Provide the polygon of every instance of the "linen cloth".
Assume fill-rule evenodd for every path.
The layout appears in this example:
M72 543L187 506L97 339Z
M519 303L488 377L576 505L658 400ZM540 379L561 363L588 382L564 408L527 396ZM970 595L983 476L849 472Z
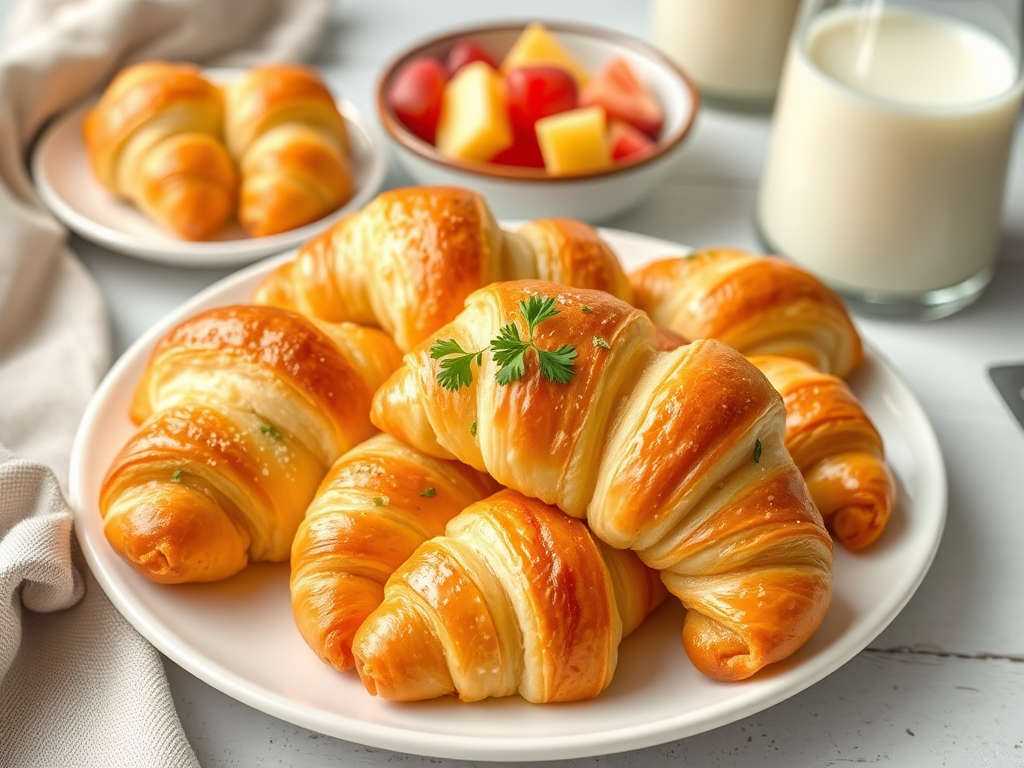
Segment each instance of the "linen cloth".
M86 403L109 363L108 329L102 299L94 281L65 244L66 233L39 203L26 170L25 154L42 126L61 110L104 85L124 65L158 57L224 66L299 58L311 51L330 14L329 0L23 0L9 18L0 52L0 766L194 766L198 764L175 712L159 654L119 615L88 572L72 535L72 517L63 497L73 436Z

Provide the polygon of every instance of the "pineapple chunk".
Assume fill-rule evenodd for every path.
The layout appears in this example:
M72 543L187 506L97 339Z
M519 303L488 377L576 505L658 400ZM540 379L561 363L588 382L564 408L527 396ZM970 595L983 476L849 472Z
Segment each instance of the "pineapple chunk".
M501 67L502 71L506 73L517 67L532 66L552 66L562 68L572 76L580 90L586 85L591 77L586 69L560 45L556 38L549 33L540 23L530 23L517 39L503 61Z
M484 62L475 62L462 68L448 83L443 92L440 116L436 133L436 146L441 153L452 158L467 161L487 161L512 144L513 137L500 74Z
M536 121L536 131L546 169L553 174L581 173L603 169L612 166L611 152L607 136L605 111L599 107L587 107L549 116Z

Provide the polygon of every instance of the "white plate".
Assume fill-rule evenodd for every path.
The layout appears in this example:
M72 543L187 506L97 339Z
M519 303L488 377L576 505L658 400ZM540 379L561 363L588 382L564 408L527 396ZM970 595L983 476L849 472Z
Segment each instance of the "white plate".
M299 636L291 618L287 565L253 565L234 578L217 584L164 587L146 581L116 556L104 539L97 502L104 471L135 429L127 417L129 398L154 343L177 323L203 309L247 300L258 280L281 260L275 259L238 272L195 297L137 341L111 370L90 404L76 437L71 466L71 494L78 538L96 578L125 617L164 654L212 686L260 710L315 731L372 746L438 757L489 760L533 760L582 757L644 747L685 737L735 721L794 695L848 661L881 632L905 605L925 575L938 546L945 521L946 487L944 467L936 437L918 402L896 373L872 350L851 383L882 434L901 488L896 509L883 537L865 554L855 556L836 547L834 599L822 627L797 654L742 683L719 683L704 677L693 668L680 645L681 609L674 599L624 642L614 682L597 700L537 707L516 696L469 705L450 699L398 706L369 696L355 674L339 674L320 662ZM658 256L684 252L683 246L607 229L602 232L630 270Z
M95 100L78 105L54 120L37 143L32 158L32 174L41 199L64 224L82 237L112 250L147 260L182 266L226 266L247 264L257 259L293 248L307 241L345 214L363 207L381 187L386 170L386 158L379 132L349 100L337 99L338 108L345 120L350 141L355 190L353 198L342 208L311 224L279 234L258 238L250 238L236 221L230 222L219 232L215 240L197 242L182 240L165 230L132 204L117 198L102 187L92 173L82 135L82 125L86 112L95 104ZM213 69L205 73L220 84L237 78L242 70Z

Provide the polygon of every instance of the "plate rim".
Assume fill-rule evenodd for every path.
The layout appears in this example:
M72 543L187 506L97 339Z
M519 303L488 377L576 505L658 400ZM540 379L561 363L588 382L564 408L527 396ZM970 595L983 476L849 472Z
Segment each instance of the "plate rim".
M348 98L337 95L335 100L349 130L357 130L367 138L368 181L347 203L319 220L295 229L266 237L216 241L152 240L142 236L123 232L96 221L74 207L58 192L45 168L45 160L58 131L67 129L69 124L82 122L86 111L100 99L93 94L70 105L51 119L34 144L30 160L30 175L37 194L47 208L64 226L88 241L133 258L167 265L189 267L210 267L241 266L294 248L309 240L343 216L361 208L382 188L387 171L386 147L379 128ZM244 73L245 68L204 68L204 73L215 80L230 80Z
M921 463L935 473L935 516L929 548L913 578L894 601L857 637L854 632L843 637L819 665L805 665L792 681L767 695L757 688L738 703L735 698L695 712L596 733L522 738L441 734L355 720L347 716L326 713L312 705L289 699L241 676L198 652L187 653L177 641L168 640L114 585L101 558L76 522L86 508L82 494L83 456L88 447L85 439L105 394L140 354L146 354L169 328L207 302L240 283L264 273L295 255L290 252L266 259L222 278L180 305L133 342L109 370L90 401L75 437L71 458L69 495L75 519L75 534L98 583L125 618L163 654L212 687L262 712L320 733L364 745L437 758L490 761L534 761L592 757L654 746L694 735L743 719L796 695L838 669L866 648L900 613L925 579L940 545L947 518L948 489L945 465L937 435L919 400L887 358L866 343L866 357L904 390L913 418L923 430L914 446L928 456ZM599 231L619 251L631 241L662 249L667 254L689 252L690 248L664 239L602 227ZM513 222L501 221L502 226L513 226Z

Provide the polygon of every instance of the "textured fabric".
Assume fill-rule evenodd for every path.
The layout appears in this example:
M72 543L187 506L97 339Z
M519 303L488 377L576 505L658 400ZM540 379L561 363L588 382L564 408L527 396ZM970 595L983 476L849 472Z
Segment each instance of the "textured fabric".
M82 562L72 535L72 518L63 496L73 435L85 405L109 361L108 332L102 299L91 277L65 245L65 232L39 204L25 168L25 152L44 123L62 109L100 87L121 67L139 60L166 58L224 65L299 58L310 51L327 19L329 0L23 0L9 19L0 51L0 766L194 766L198 763L176 716L159 656L114 609Z

